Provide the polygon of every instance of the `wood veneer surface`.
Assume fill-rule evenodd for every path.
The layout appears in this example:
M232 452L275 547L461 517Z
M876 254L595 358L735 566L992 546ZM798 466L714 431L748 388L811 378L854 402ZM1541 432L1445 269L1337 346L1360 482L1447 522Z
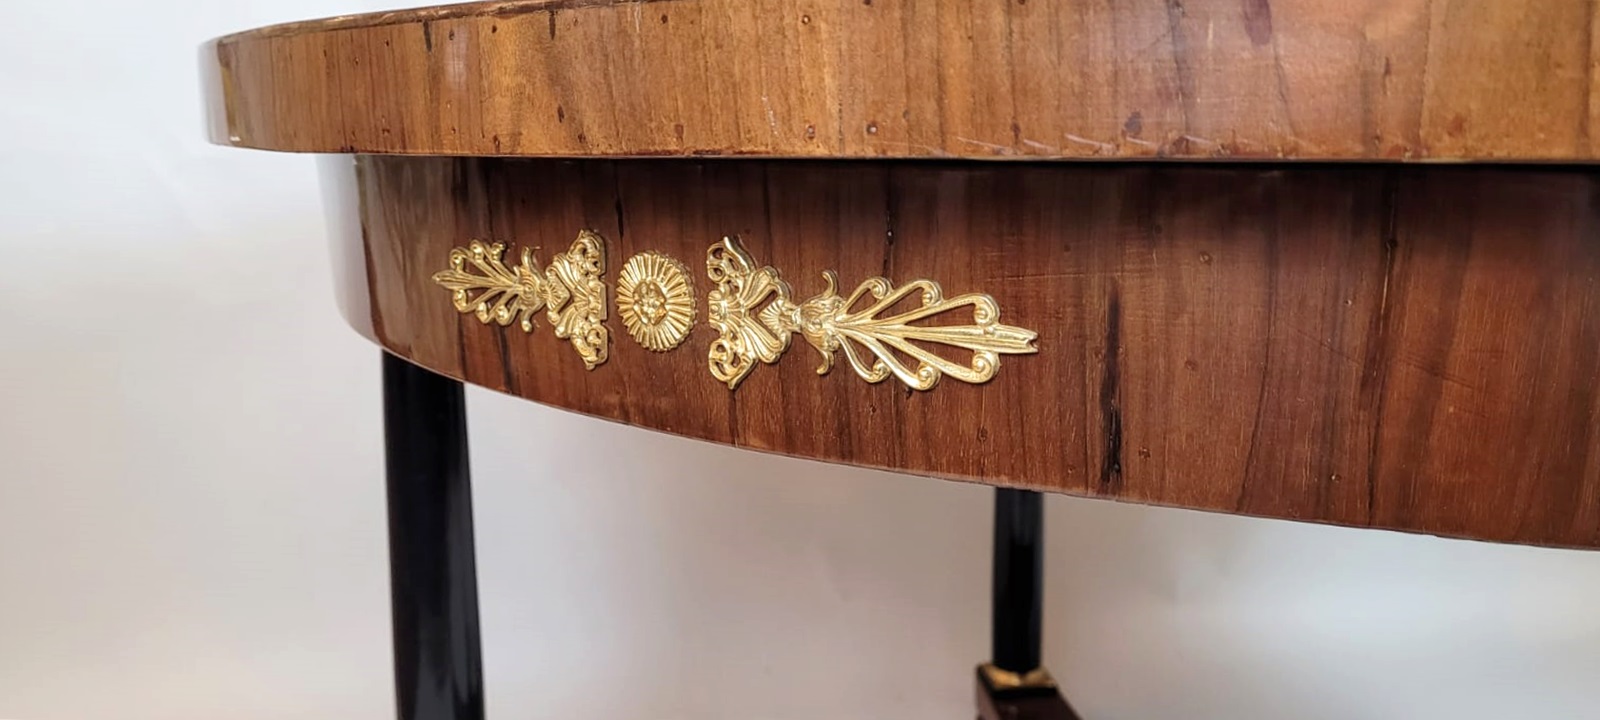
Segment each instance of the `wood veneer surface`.
M1512 542L1579 547L1600 546L1600 184L1590 172L1520 168L1307 166L1286 167L865 162L466 159L363 156L330 166L352 229L337 239L345 310L352 323L384 347L435 371L528 399L626 423L747 448L933 476L1189 508ZM929 392L913 392L894 381L868 385L843 365L818 377L816 352L798 340L778 364L759 367L733 392L707 370L705 252L719 237L737 232L758 262L777 267L802 299L822 290L821 270L834 269L847 289L868 276L938 280L949 294L986 291L999 301L1002 321L1038 331L1038 355L1004 356L997 378L981 386L946 379ZM630 254L653 249L681 260L695 275L699 320L681 349L655 354L628 339L612 307L610 360L591 372L542 318L535 333L486 325L458 312L430 275L446 266L449 249L475 238L536 247L545 261L587 227L601 232L609 247L608 284Z
M744 155L799 157L1338 159L1592 161L1597 147L1594 3L1581 0L1086 0L532 0L461 5L291 24L223 37L202 52L212 84L213 136L218 142L272 150L449 155L603 156Z

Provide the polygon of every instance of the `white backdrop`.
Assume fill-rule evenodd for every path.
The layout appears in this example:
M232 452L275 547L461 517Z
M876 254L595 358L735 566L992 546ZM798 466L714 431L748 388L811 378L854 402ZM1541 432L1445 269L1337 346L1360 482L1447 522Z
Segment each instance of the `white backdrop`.
M38 719L390 718L391 712L377 352L342 326L335 311L312 159L217 148L202 143L195 46L207 37L273 21L380 8L374 0L6 2L0 8L0 279L0 717ZM558 718L918 720L970 717L970 671L985 654L990 493L982 488L748 454L590 420L481 392L470 393L488 705L491 718ZM1047 662L1089 720L1308 718L1595 718L1600 695L1600 555L1481 544L1057 498L1048 501Z

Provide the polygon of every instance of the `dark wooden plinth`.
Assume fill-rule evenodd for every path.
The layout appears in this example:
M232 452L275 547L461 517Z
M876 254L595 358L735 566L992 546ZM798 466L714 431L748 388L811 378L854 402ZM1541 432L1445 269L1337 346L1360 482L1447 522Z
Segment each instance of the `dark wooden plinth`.
M976 703L978 711L978 720L1083 720L1056 689L1034 688L1007 690L992 688L986 680L981 666L976 673Z

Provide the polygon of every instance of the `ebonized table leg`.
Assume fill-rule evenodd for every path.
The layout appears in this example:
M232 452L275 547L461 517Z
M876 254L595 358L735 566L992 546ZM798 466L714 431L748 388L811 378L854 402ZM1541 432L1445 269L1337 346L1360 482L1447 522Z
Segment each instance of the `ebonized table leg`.
M483 716L481 665L464 401L462 384L385 354L383 365L394 650L399 720L480 720ZM993 582L992 650L994 661L978 668L978 707L981 718L1016 720L1079 720L1039 664L1042 617L1042 497L1036 492L1001 488L996 493Z
M977 701L980 720L1080 720L1078 716L1060 695L1053 680L1041 665L1043 537L1043 498L1039 492L998 487L995 500L992 594L992 661L978 668Z
M398 720L480 720L483 716L480 645L463 386L459 383L387 354L382 356L392 612Z

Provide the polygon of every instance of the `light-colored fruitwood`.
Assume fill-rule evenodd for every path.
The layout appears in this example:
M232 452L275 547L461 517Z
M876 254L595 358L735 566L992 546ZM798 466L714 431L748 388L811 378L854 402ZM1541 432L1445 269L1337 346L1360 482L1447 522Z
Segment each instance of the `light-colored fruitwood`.
M219 142L274 150L448 155L1063 158L1211 158L1588 161L1598 157L1594 3L1582 0L598 0L531 0L456 6L292 24L224 37L205 50L213 85L213 135Z

